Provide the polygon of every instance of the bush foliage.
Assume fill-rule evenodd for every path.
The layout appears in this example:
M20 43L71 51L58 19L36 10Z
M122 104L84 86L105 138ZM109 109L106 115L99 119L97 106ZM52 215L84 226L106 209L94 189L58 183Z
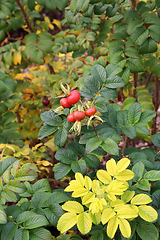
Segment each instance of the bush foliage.
M116 239L145 240L159 239L160 216L160 132L156 124L158 117L158 108L160 103L159 86L160 68L159 51L160 35L159 31L160 19L160 4L158 0L153 1L119 0L36 0L0 0L0 100L0 239L5 240L43 240L49 240L53 239L62 240L80 240L84 238L92 240Z

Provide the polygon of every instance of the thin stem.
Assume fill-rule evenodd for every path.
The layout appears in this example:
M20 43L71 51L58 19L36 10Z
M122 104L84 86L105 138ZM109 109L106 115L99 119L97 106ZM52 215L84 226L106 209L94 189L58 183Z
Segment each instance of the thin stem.
M153 74L154 73L150 73L147 79L146 80L145 88L146 86L146 89L150 81Z
M24 19L31 33L32 31L34 34L34 30L27 15L24 9L22 4L21 4L20 0L16 0L17 3L22 13Z
M136 4L136 0L131 0L131 8L134 9L135 9Z
M136 98L136 91L138 78L138 73L133 73L133 82L134 88L133 93L133 97Z

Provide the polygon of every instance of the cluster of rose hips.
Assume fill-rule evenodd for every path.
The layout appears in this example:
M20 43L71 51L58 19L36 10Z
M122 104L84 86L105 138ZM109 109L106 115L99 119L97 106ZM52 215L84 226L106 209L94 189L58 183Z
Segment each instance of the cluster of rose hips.
M71 122L77 122L75 121L79 122L85 118L85 116L91 117L92 116L97 112L97 109L94 107L90 107L85 110L85 112L81 111L75 111L67 116L68 121ZM61 98L60 103L63 108L70 108L71 106L79 101L81 96L79 92L76 90L72 90L74 91L71 91L69 95L65 98Z

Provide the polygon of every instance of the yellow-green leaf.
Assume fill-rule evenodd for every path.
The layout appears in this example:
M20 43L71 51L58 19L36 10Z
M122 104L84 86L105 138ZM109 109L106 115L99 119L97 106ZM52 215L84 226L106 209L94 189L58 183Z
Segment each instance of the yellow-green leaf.
M82 204L85 205L92 202L95 198L95 194L91 192L88 192L82 199Z
M77 226L80 232L85 235L86 234L91 230L92 222L90 217L88 213L84 212L82 213L81 213L78 215Z
M127 158L122 158L122 159L118 161L116 168L116 172L118 173L123 171L129 166L130 162L131 161Z
M101 221L101 213L100 212L98 213L93 214L90 210L89 213L89 214L92 221L95 225L98 225Z
M72 193L72 197L76 197L74 198L79 197L86 195L88 192L88 190L84 188L80 188L76 190Z
M145 205L137 207L139 208L139 214L141 218L148 222L152 222L156 220L158 217L158 215L156 211L153 207Z
M107 160L106 167L106 168L108 172L111 176L114 176L116 173L116 162L112 157L108 162Z
M115 216L111 218L108 223L107 228L107 235L112 239L114 236L117 230L119 221L117 217Z
M89 191L92 187L92 180L89 178L91 177L85 176L85 180L84 178L85 182L85 186Z
M117 211L117 216L120 218L125 218L127 219L132 218L136 218L138 215L136 211L132 208L131 209L130 205L122 205L124 206L119 205L119 206L114 209Z
M121 197L122 200L127 203L128 202L132 199L135 194L135 191L131 191L127 190L128 191L125 191Z
M108 187L107 185L107 189L108 193L110 192L116 195L122 195L125 190L127 190L128 186L128 184L129 183L116 180L113 180L109 185Z
M122 234L125 238L129 238L131 235L131 228L129 222L125 219L121 218L123 219L119 219L119 227Z
M117 180L126 181L130 180L134 177L134 173L130 170L129 169L125 169L125 170L116 174L115 176Z
M84 209L82 205L78 202L74 201L68 201L62 205L62 209L69 212L80 213L84 211Z
M70 183L70 185L65 188L65 191L68 192L74 191L78 189L78 188L82 188L82 185L77 183L77 181L76 180L72 180Z
M78 184L81 184L82 187L84 187L85 182L82 174L78 172L75 173L75 178Z
M76 223L77 225L77 215L74 213L66 213L64 214L60 217L60 218L58 222L57 229L62 233L66 232L67 231L72 228Z
M110 208L107 208L102 212L101 219L102 224L104 224L108 222L112 217L116 215L116 212L114 211Z
M112 180L111 177L107 171L103 170L98 170L97 173L97 177L101 182L105 184L109 184L111 181Z
M136 196L132 198L131 203L132 204L139 205L143 204L147 204L153 201L152 200L147 194L139 194L137 195Z

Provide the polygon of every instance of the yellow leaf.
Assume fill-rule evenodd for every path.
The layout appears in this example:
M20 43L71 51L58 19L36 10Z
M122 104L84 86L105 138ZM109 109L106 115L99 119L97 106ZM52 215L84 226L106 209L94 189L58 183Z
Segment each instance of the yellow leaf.
M136 195L136 196L132 198L131 203L132 204L136 205L147 204L153 201L152 200L147 194L140 194Z
M137 207L139 208L139 214L141 218L148 222L152 222L156 220L158 217L157 211L152 207L150 206L145 205Z
M48 161L44 160L42 160L41 163L43 166L53 166L53 164Z
M82 204L85 205L92 202L95 198L95 194L93 192L89 192L84 196L83 196L82 200Z
M117 230L119 221L117 217L115 216L111 218L108 223L107 228L107 234L112 240Z
M134 177L134 173L130 170L129 169L125 169L125 170L116 174L115 177L117 180L126 181L130 180Z
M110 193L110 192L116 195L122 195L124 191L126 191L128 187L129 186L127 182L120 181L116 180L113 180L107 187L107 192Z
M116 212L114 211L110 208L107 208L102 212L101 219L102 224L106 224L112 217L116 215Z
M125 191L121 197L122 200L127 203L128 202L132 199L135 194L135 191L131 191L127 190L128 191Z
M49 27L49 28L53 30L54 28L54 27L50 22Z
M48 16L45 16L44 19L45 22L49 24L50 22L50 20Z
M98 225L101 221L101 213L100 212L98 213L92 214L91 210L90 212L89 210L89 214L92 221L95 225Z
M130 162L131 161L127 158L122 158L122 159L118 161L116 168L116 173L122 172L124 170L129 166Z
M56 19L55 19L51 22L54 24L60 29L61 29L61 21L60 21Z
M89 209L89 211L90 209L93 214L95 213L99 213L98 212L103 210L103 203L99 200L101 199L95 198L90 205Z
M77 214L73 213L66 213L64 214L60 217L58 222L57 229L62 233L63 233L67 231L73 227L77 222Z
M134 209L129 206L131 205L120 205L116 207L115 206L115 211L117 211L117 217L121 218L125 218L127 219L131 218L135 218L139 215L138 214Z
M74 201L67 201L66 203L62 205L62 209L69 212L80 213L84 211L84 209L82 205L78 202Z
M116 173L116 162L112 157L108 162L107 160L106 167L106 168L108 172L111 176L114 176Z
M85 182L85 186L89 191L92 187L92 180L89 178L91 177L85 176L85 180L84 178Z
M76 189L72 194L72 197L76 197L74 198L79 197L86 195L88 192L88 190L84 188L78 188L80 189Z
M78 184L76 180L72 180L71 182L70 180L70 185L65 188L65 191L69 192L74 191L80 188L82 188L82 186L79 182Z
M83 187L84 187L85 182L82 174L78 172L76 172L75 175L76 182Z
M129 222L125 219L121 218L123 219L119 219L119 227L122 234L125 238L129 238L131 235L131 228Z
M21 62L22 56L20 51L16 51L18 52L14 52L12 56L12 60L15 65L20 64L21 64Z
M43 143L38 143L40 144L37 144L33 147L32 148L33 151L37 150L39 147L43 145Z
M121 205L125 205L124 201L123 201L119 199L115 200L117 201L113 201L110 203L111 207L113 207Z
M105 184L109 184L111 181L112 180L111 177L107 171L103 170L98 170L97 173L97 177L101 182Z
M107 196L110 200L115 201L116 201L117 198L116 198L115 194L114 194L110 192L110 194L109 192Z
M77 226L80 232L85 235L86 234L90 231L92 226L92 222L90 217L88 213L84 212L85 213L81 213L78 215Z

